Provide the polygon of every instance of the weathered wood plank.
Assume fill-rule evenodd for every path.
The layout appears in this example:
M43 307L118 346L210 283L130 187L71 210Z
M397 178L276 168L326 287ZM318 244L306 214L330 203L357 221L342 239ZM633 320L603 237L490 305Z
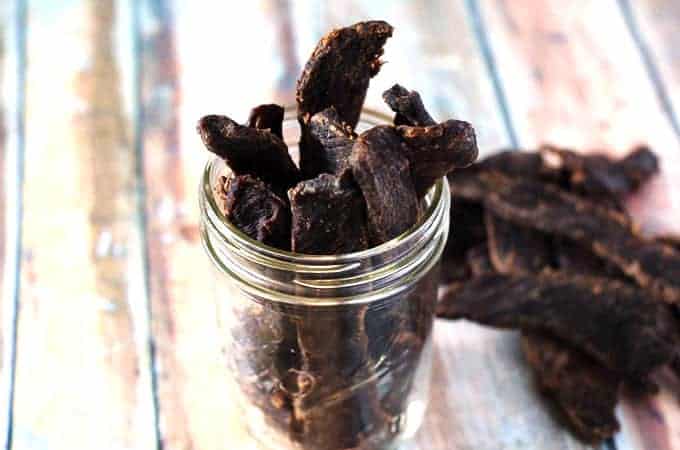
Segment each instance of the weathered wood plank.
M132 144L129 111L130 91L122 87L131 79L127 62L119 60L119 54L130 53L129 26L113 0L68 0L55 5L52 1L32 1L29 8L26 131L26 161L24 233L13 436L13 448L149 448L155 448L156 442L146 329L142 263L134 205L134 148Z
M608 1L539 2L498 0L484 3L483 12L520 142L530 148L544 142L585 150L600 149L619 156L636 143L647 142L661 156L662 175L629 201L631 211L647 233L677 231L680 204L677 180L680 175L680 145L667 118L616 2ZM673 448L680 424L672 418L677 415L677 401L669 401L672 396L667 386L659 397L643 402L630 399L620 409L623 431L616 438L617 448Z
M197 1L190 4L148 0L137 3L139 22L140 69L142 121L140 128L146 186L147 235L153 336L155 340L160 431L164 450L197 449L247 448L247 440L232 401L226 376L221 334L217 324L214 286L210 264L201 247L198 233L199 213L195 194L203 166L208 157L195 131L194 125L202 114L225 113L245 121L251 104L268 101L271 94L276 62L268 52L275 41L273 32L255 2L239 3L239 14L233 14L233 5L220 2ZM248 38L248 45L239 44Z
M25 59L25 31L23 27L25 19L25 5L18 1L7 1L0 4L0 173L4 174L0 187L0 406L0 448L7 448L11 440L11 417L12 413L16 340L16 318L18 306L18 271L21 242L21 189L23 173L23 140L24 134L23 123Z

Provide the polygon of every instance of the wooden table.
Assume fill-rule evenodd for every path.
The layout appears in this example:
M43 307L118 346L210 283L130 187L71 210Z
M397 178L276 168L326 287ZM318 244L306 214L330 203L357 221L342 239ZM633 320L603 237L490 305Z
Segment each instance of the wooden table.
M206 158L193 127L199 115L220 112L245 120L249 107L264 102L292 103L296 76L318 38L328 29L367 18L385 18L397 29L386 50L386 65L372 84L366 105L385 111L379 93L396 81L419 90L437 118L458 117L474 123L484 155L501 147L531 148L543 142L622 154L635 143L648 142L662 157L663 174L628 204L647 233L680 231L680 3L676 0L531 0L311 1L242 1L238 2L139 0L2 0L0 7L0 163L2 170L0 222L2 278L0 346L0 434L4 449L251 449L224 384L224 365L208 261L198 239L197 182ZM436 323L435 379L431 407L415 447L421 450L468 449L587 449L563 430L536 392L519 353L517 335L462 323ZM617 410L624 429L605 449L680 449L680 387L669 380L655 399L626 399Z

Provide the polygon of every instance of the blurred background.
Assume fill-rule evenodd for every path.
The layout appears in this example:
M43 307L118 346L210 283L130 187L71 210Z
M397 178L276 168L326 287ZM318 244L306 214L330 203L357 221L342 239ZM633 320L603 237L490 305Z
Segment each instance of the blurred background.
M245 122L250 108L261 103L293 104L296 78L319 38L330 29L368 19L385 19L396 28L383 57L386 63L371 85L366 106L387 112L380 93L396 82L419 91L435 119L455 117L474 124L483 156L502 148L533 148L545 142L584 151L598 150L621 156L635 144L648 143L661 157L662 174L627 205L647 233L680 232L680 3L676 0L424 0L362 1L0 0L0 206L0 256L2 292L0 312L0 449L255 449L246 438L224 382L223 359L208 262L199 246L197 189L200 172L207 158L194 129L198 117L215 112ZM532 389L513 336L463 323L436 323L435 390L426 423L414 445L420 449L586 449L560 428ZM625 404L618 411L624 429L608 449L680 449L680 416L674 396L666 391L645 405Z

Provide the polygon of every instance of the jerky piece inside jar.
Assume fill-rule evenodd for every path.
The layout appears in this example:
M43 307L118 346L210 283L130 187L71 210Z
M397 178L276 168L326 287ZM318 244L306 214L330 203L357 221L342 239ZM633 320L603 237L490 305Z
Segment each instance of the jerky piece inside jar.
M371 245L378 245L399 235L417 223L420 215L420 206L411 177L409 162L404 154L403 143L392 126L377 126L359 135L355 143L351 158L352 173L365 198L367 209L369 234Z
M427 111L418 92L414 91L410 91L399 84L396 84L383 93L383 99L396 114L394 120L394 125L427 126L437 124Z
M283 249L290 249L291 223L290 210L287 203L268 188L265 183L250 175L232 175L227 181L225 187L224 214L233 224L250 237L271 246Z
M446 291L438 304L437 315L446 318L463 318L487 325L503 328L515 328L545 332L561 339L587 354L611 370L633 380L644 379L653 370L675 359L670 321L674 321L665 305L650 301L648 294L637 287L606 278L584 277L545 272L539 275L484 275L473 280L458 289Z
M300 253L333 255L359 251L368 248L368 236L366 224L366 209L364 199L349 170L340 175L323 174L314 179L301 182L288 192L292 213L292 251Z
M304 168L306 174L312 175L320 173L339 173L349 167L349 161L356 136L351 127L342 121L334 107L329 107L313 115L310 119L306 134Z
M197 129L207 149L222 158L236 175L252 175L271 185L277 189L285 189L297 183L300 178L299 171L290 156L286 145L283 140L268 130L263 130L241 125L225 116L209 115L200 119Z
M598 443L610 437L620 428L615 413L620 385L620 377L616 374L558 340L542 333L526 332L522 336L522 349L526 359L533 370L540 390L547 395L555 399L571 428L583 439L592 443Z
M329 107L334 106L343 122L354 128L358 121L370 79L378 73L382 64L380 60L386 40L392 36L393 27L385 21L367 21L331 31L320 40L306 64L302 74L297 83L296 98L298 105L298 112L301 124L306 124L312 115Z
M397 132L406 144L407 157L410 164L414 186L419 197L423 197L436 181L456 168L466 167L473 163L477 157L478 151L474 129L467 121L449 120L439 124L428 126L397 126Z
M283 140L282 125L285 111L284 108L276 104L264 104L252 109L248 121L248 126L252 128L268 130L279 138Z

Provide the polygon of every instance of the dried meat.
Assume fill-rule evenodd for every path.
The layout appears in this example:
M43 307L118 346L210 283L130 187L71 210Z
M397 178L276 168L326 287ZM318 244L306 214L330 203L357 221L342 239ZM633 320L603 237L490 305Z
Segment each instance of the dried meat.
M517 328L548 333L561 339L587 354L612 371L634 380L643 379L653 370L674 360L676 351L672 342L674 321L665 305L650 301L647 294L639 288L610 279L577 276L545 272L540 275L509 275L491 274L476 278L458 289L447 291L440 300L437 311L438 316L454 319L464 318L487 325L504 328Z
M574 431L582 438L591 443L598 443L612 436L620 428L615 412L621 382L618 375L600 365L585 355L567 346L563 342L540 333L530 332L522 335L522 347L525 357L532 368L541 391L555 400Z
M276 104L264 104L252 109L248 121L248 126L252 128L268 130L279 138L283 140L282 125L285 111L284 108Z
M306 177L312 178L321 173L339 173L349 166L349 161L356 136L350 126L341 121L334 107L329 107L313 115L310 120L303 138L305 142L303 146L305 150L301 155L300 167Z
M439 124L428 126L408 126L404 125L397 127L397 131L405 143L406 154L410 164L413 183L419 197L423 197L435 182L456 168L466 167L473 163L477 157L478 151L474 129L469 123L456 120L449 120Z
M296 97L298 105L298 113L301 124L306 124L314 114L331 106L335 107L342 121L354 128L358 121L370 79L378 73L382 64L380 60L385 42L392 35L393 27L384 21L366 21L344 28L334 30L325 35L318 43L306 65L297 83Z
M229 178L225 187L225 214L227 219L247 235L252 238L274 247L285 249L290 248L290 239L291 227L290 210L287 203L270 190L265 183L250 175L240 175Z
M354 252L368 248L366 208L363 196L353 180L349 170L339 176L323 174L314 179L301 182L288 192L292 213L292 250L299 253L332 255Z
M388 126L376 126L360 135L354 145L351 160L352 171L366 201L371 245L377 245L387 241L403 233L416 224L420 214L419 202L411 179L409 162L404 155L403 144L393 128Z
M382 94L383 99L396 114L394 120L394 125L426 126L435 125L436 123L425 108L418 92L409 90L397 84L396 84Z
M283 140L268 130L261 130L241 125L225 116L210 115L203 117L199 122L197 128L207 149L224 159L235 175L243 175L250 174L278 188L287 188L297 183L300 178L299 171L290 156L286 145Z

